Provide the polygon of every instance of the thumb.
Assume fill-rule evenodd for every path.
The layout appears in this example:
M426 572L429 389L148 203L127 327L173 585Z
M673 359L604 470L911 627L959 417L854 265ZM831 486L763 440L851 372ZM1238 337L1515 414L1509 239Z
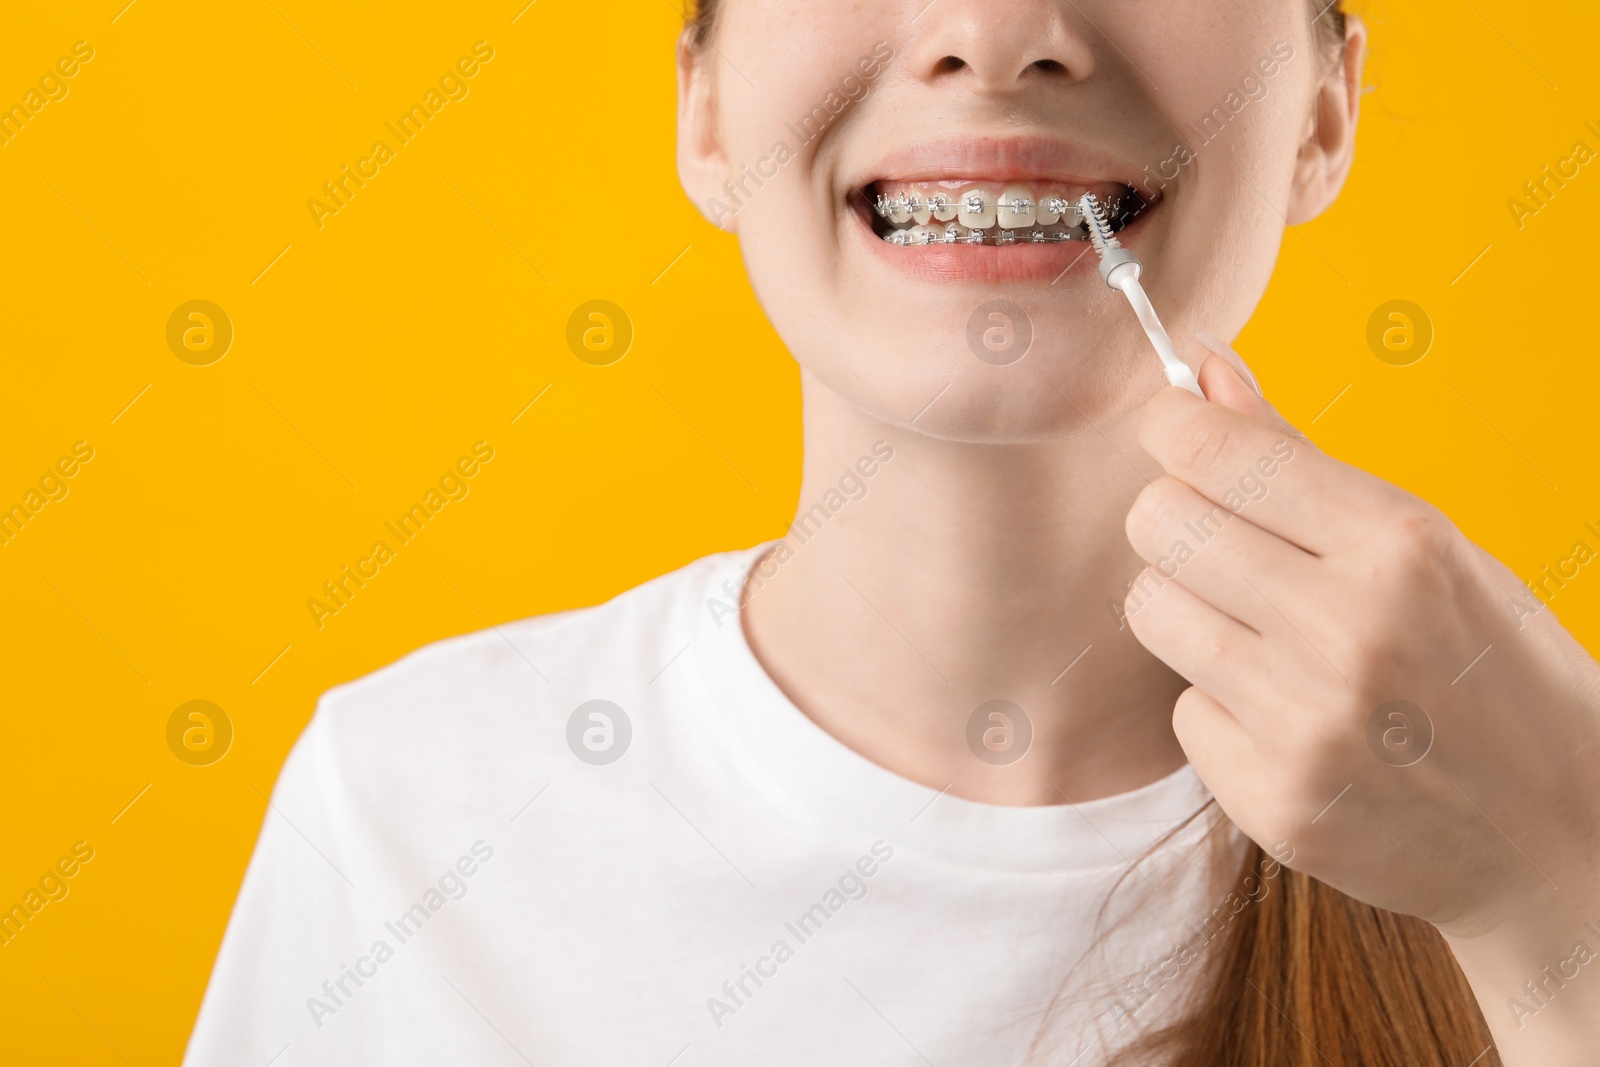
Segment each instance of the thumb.
M1306 436L1294 427L1266 400L1253 374L1241 356L1226 342L1212 334L1200 330L1195 336L1184 359L1192 366L1198 364L1197 379L1207 399L1278 429L1300 440L1306 440Z
M1272 408L1225 356L1210 352L1198 353L1201 362L1197 378L1207 399L1263 421Z

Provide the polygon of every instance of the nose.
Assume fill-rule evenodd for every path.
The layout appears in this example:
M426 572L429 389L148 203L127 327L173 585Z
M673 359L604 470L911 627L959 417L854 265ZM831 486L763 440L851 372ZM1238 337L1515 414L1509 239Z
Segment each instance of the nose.
M920 79L931 84L960 84L975 92L997 96L1012 95L1030 84L1073 84L1087 78L1094 68L1094 52L1057 0L1016 0L1004 4L989 0L934 0L916 17L917 35L910 54L910 68Z

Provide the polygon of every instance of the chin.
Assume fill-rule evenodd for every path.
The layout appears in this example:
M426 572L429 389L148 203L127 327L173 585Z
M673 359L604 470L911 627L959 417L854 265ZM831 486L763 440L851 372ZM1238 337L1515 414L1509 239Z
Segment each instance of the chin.
M1104 345L1085 338L1063 343L1059 336L1035 338L1027 353L1012 363L992 364L978 359L968 348L964 331L953 327L931 331L918 342L907 338L905 330L878 325L862 330L828 331L812 339L816 347L792 346L791 350L814 381L875 420L934 439L977 444L1033 444L1089 435L1135 411L1164 384L1154 355L1144 363L1132 363L1125 353L1135 347L1135 338L1118 337Z
M774 327L811 379L872 418L931 438L971 443L1017 444L1048 442L1090 434L1137 409L1164 384L1160 364L1124 303L1101 279L1086 245L1065 241L1028 247L905 248L883 240L858 210L842 220L845 231L835 242L821 226L809 238L761 218L740 232L742 251L753 289ZM939 256L957 254L969 261L959 277L923 274ZM985 275L1002 256L1011 264L1001 281ZM1024 280L1013 276L1047 262L1049 272Z

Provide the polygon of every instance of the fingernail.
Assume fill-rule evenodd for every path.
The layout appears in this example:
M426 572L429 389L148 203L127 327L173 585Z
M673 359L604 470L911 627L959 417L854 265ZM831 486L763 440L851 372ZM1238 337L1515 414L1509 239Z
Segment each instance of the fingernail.
M1252 371L1241 357L1227 342L1204 330L1195 332L1195 340L1230 364L1258 395L1264 398L1264 394Z

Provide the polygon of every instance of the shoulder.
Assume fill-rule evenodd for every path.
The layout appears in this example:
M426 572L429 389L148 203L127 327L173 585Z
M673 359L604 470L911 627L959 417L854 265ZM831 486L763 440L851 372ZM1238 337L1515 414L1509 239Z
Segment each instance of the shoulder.
M291 759L319 780L316 791L381 792L387 799L419 787L434 792L441 778L490 777L513 761L523 782L541 759L562 756L565 718L579 703L597 698L626 700L629 693L646 689L651 678L689 641L705 605L705 586L722 567L735 566L743 551L712 554L635 587L601 604L506 623L429 644L384 667L325 692Z

